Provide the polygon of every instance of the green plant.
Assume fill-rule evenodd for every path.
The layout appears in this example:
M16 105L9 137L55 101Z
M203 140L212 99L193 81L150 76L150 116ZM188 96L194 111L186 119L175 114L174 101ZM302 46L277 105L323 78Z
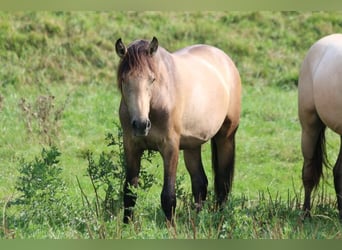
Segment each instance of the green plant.
M107 145L114 147L108 152L101 152L97 162L95 161L93 152L88 151L86 154L86 158L88 162L87 175L89 177L95 195L94 210L97 218L107 220L114 217L121 207L122 191L124 176L124 168L123 145L121 138L121 130L118 130L116 138L110 132L106 136ZM84 192L80 184L79 185L82 192L82 198L87 201L88 205L90 205L88 197ZM104 198L100 196L104 192Z
M70 199L68 199L66 194L67 188L65 183L61 177L62 167L59 166L59 160L58 158L61 154L56 147L52 147L48 149L43 148L40 157L36 157L34 161L28 162L21 160L19 171L19 176L16 185L16 190L20 192L20 196L12 203L17 206L19 210L19 216L16 222L23 227L27 227L31 224L39 225L41 224L53 227L62 225L69 222L71 209Z
M122 210L123 188L125 177L125 162L122 135L122 130L119 124L115 124L117 131L116 137L111 133L107 133L106 138L107 146L112 149L108 152L102 151L98 157L98 160L96 161L93 153L89 151L85 154L88 164L86 176L90 179L93 195L93 196L86 193L80 183L79 179L77 179L78 184L81 194L84 208L88 223L91 222L92 225L88 225L89 234L94 235L95 231L99 238L106 238L106 229L105 222L118 219L118 213ZM139 189L144 190L145 192L149 190L155 182L155 176L147 171L145 168L141 168L140 174ZM151 158L155 155L152 151L148 151L143 157L143 161L152 162Z

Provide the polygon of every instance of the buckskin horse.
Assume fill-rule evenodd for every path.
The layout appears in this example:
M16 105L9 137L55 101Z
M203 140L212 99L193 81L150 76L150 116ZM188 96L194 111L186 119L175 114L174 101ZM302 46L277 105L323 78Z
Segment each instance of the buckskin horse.
M322 38L312 45L303 61L300 73L298 87L298 107L299 117L302 129L301 142L302 152L304 160L302 171L302 178L305 194L303 208L305 217L310 217L311 201L311 194L314 188L318 185L323 172L323 165L326 165L325 132L326 126L338 134L342 143L342 40L342 34L333 34ZM333 169L334 181L340 220L342 219L342 147L341 144L338 158Z
M133 210L137 196L129 186L137 187L142 155L145 149L159 151L163 159L164 171L164 178L161 199L162 208L168 221L173 222L176 203L175 187L176 173L179 155L179 150L184 150L184 161L191 178L192 191L197 211L201 209L203 202L206 198L208 181L203 166L201 156L201 145L211 139L212 165L214 173L214 184L217 204L220 208L226 200L232 186L234 167L235 145L235 136L239 123L241 104L241 82L239 73L235 65L228 55L218 48L206 45L195 45L184 48L172 53L159 46L157 38L153 37L152 41L140 40L135 41L126 47L120 38L116 42L115 46L116 52L120 59L117 74L118 85L121 92L121 100L119 110L120 121L123 131L123 138L126 167L126 177L124 187L124 222L128 223L133 217Z

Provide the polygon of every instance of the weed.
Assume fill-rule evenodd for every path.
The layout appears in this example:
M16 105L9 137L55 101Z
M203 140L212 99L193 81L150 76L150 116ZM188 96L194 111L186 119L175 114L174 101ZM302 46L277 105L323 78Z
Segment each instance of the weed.
M86 153L86 157L88 164L86 176L89 177L93 193L93 198L85 192L78 179L77 180L81 193L84 209L84 213L87 218L87 226L90 235L94 237L95 233L99 238L106 238L107 232L105 222L120 218L117 216L122 209L123 191L125 176L125 161L122 137L122 131L120 125L116 124L117 132L116 136L110 133L106 135L107 146L112 149L108 152L102 151L99 156L97 162L94 158L94 154L89 151ZM155 176L144 168L140 170L139 189L145 192L149 190L155 182ZM143 160L151 163L154 153L149 151L148 153L143 155ZM137 192L139 190L132 190L133 192Z
M39 135L42 142L47 144L51 146L57 142L59 131L59 123L68 101L68 96L64 103L58 107L55 104L55 97L52 95L39 95L34 103L29 103L25 98L21 98L19 105L25 123L27 134L32 135L34 132Z

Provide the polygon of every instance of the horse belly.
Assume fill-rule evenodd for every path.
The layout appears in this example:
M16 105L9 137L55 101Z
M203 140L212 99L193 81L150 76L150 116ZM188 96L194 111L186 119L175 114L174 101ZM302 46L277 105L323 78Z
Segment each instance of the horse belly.
M337 97L337 92L342 93L342 89L340 92L336 90L336 92L331 89L317 88L320 94L316 94L320 96L316 96L315 101L317 112L322 121L330 128L337 133L342 135L342 96Z
M189 122L189 126L184 128L183 129L181 134L180 143L180 148L183 149L187 148L196 147L206 142L212 138L215 135L222 125L223 122L212 122L213 125L208 125L205 121L199 120L195 120L194 118L193 122ZM209 117L208 120L210 119Z
M189 97L189 101L183 115L183 120L181 137L181 141L184 144L199 144L203 143L207 141L215 135L221 127L223 123L227 116L229 103L228 105L229 100L227 92L223 89L219 88L215 91L205 91L200 88L198 88L191 91L191 96Z

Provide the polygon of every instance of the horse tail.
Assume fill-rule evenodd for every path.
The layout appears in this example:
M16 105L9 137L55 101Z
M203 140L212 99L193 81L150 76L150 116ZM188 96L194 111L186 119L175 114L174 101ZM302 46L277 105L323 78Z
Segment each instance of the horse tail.
M314 186L316 189L318 185L321 177L324 178L323 171L323 166L330 168L330 165L327 157L326 146L326 141L325 134L326 126L325 126L320 130L315 150L315 156L313 160L314 165L312 169L313 173Z
M214 184L217 201L217 203L220 207L227 199L227 197L232 188L233 177L234 175L235 151L235 137L234 139L235 131L228 139L228 141L221 138L216 138L214 137L211 141L212 162L212 166L214 175Z

